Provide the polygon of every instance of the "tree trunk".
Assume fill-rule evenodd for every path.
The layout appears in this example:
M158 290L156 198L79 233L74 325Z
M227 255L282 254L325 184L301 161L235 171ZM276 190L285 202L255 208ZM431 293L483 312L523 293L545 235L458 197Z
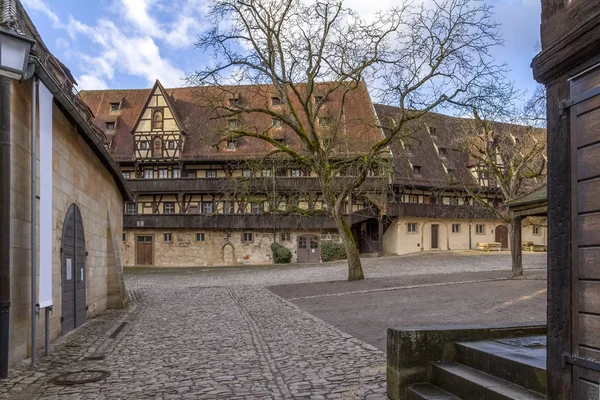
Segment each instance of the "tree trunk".
M348 265L348 281L362 280L364 279L364 275L358 249L357 249L355 241L345 216L340 213L336 213L334 219L345 249Z
M515 218L513 224L508 226L509 228L510 247L512 264L512 271L513 277L518 277L523 275L522 252L522 218Z

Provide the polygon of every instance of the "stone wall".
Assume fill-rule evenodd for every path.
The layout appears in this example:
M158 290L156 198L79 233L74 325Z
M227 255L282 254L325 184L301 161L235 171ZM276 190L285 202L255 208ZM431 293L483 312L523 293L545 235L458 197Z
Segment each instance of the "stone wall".
M52 258L53 302L50 324L51 340L62 334L61 317L61 275L60 252L63 220L70 205L74 203L80 206L88 255L86 261L86 283L88 318L100 313L107 308L109 285L108 275L112 276L111 290L117 295L118 284L113 284L121 269L119 251L121 246L109 246L110 234L120 239L122 230L122 197L111 175L58 107L53 105L53 254ZM31 252L30 217L30 138L31 80L20 83L13 81L11 95L11 302L10 329L10 364L14 363L31 354L30 334L30 307L31 291L30 256ZM38 343L40 348L43 344L44 320L43 314L37 321Z
M151 236L153 244L153 265L157 267L225 266L231 264L229 256L231 254L236 265L248 264L252 265L273 263L270 245L276 241L288 248L292 253L292 263L297 261L296 249L298 236L310 234L320 236L321 242L329 240L339 241L339 237L336 233L304 232L289 232L289 240L282 240L281 232L252 230L242 231L206 230L173 229L169 230L149 229L136 229L125 232L125 240L122 245L123 262L124 266L135 266L137 241L139 236ZM247 243L242 241L242 233L252 233L254 241ZM164 241L164 233L171 233L172 242ZM198 241L196 236L200 233L204 233L204 241Z

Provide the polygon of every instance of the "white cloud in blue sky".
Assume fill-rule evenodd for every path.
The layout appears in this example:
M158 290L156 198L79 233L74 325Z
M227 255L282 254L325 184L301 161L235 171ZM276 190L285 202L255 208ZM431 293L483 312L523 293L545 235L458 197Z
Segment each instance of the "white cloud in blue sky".
M206 0L21 0L50 50L70 68L78 81L80 89L150 87L157 78L167 87L181 86L186 73L196 70L207 62L207 57L193 46L195 38L205 27ZM484 0L493 6L497 21L501 23L506 46L493 51L498 60L508 62L512 70L511 76L520 88L532 91L535 85L529 66L539 40L540 0ZM377 11L399 4L401 0L377 0L373 2L362 0L346 0L347 5L366 17Z

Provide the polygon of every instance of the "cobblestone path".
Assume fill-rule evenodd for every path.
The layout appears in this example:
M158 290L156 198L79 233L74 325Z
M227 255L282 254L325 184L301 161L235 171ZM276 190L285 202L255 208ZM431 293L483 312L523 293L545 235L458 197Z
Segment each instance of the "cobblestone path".
M89 322L80 329L56 342L49 357L41 357L37 372L24 367L13 369L8 380L0 383L0 397L19 399L180 399L385 399L385 358L382 352L336 329L259 286L213 287L171 286L162 278L149 287L147 279L141 287L130 281L132 305L125 311L111 311ZM111 371L111 376L99 382L72 386L57 386L48 381L62 372L83 369L97 369ZM115 331L124 321L125 327L113 338Z

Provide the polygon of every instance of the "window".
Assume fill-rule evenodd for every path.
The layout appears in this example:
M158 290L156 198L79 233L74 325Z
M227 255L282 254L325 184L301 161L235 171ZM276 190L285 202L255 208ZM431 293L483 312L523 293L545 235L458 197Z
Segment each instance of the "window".
M161 158L163 155L163 148L162 150L163 143L162 138L156 136L153 140L153 157L157 158Z
M198 214L199 208L200 207L196 204L192 204L194 205L189 205L187 211L188 214Z
M270 177L272 176L272 172L271 169L263 169L262 172L262 176L265 177Z
M447 168L448 174L452 176L455 176L456 174L456 170L453 168Z
M436 127L428 127L428 132L429 130L430 135L435 136L436 134Z
M110 111L113 112L118 112L120 107L120 103L110 103Z
M326 127L330 125L331 121L332 120L328 117L319 117L318 120L319 126L324 127Z
M279 118L273 117L272 120L272 127L274 128L278 128L282 127L282 120Z
M407 233L417 233L417 223L408 223L407 226Z
M244 169L242 172L242 176L245 177L252 177L252 171L249 169Z
M126 203L126 214L136 214L136 203L131 202L127 202L129 203Z
M279 143L282 144L286 143L285 142L285 139L283 138L275 138L274 140Z
M127 234L124 232L122 235L122 242L126 242L127 240Z
M200 204L202 204L202 213L205 214L212 214L213 212L213 203L211 202L206 202L204 201Z
M264 212L264 208L263 203L259 202L254 202L252 203L251 204L251 213L254 214L261 214Z
M196 241L200 242L204 242L205 240L205 233L197 233L196 236Z
M181 176L181 170L178 168L174 168L172 171L172 177L175 178L180 178Z
M174 202L165 202L164 205L164 213L167 214L174 214L175 212L175 206Z
M234 206L232 202L230 202L226 201L228 202L223 202L223 213L226 214L234 214Z
M290 172L290 176L293 177L300 177L301 175L301 170L299 169L291 169Z
M230 100L229 98L229 106L230 108L239 107L240 103L240 100L235 98L231 98Z
M235 130L240 128L241 127L241 123L239 119L229 119L228 122L228 126L230 130Z
M541 235L541 231L539 226L533 225L532 229L533 231L533 235Z
M485 233L485 225L481 224L477 224L476 227L475 234L480 235L484 235Z
M152 128L153 130L158 129L163 129L163 111L161 110L155 110L152 115Z
M164 179L168 178L168 170L166 169L159 169L158 172L158 176L160 179Z
M186 176L189 178L196 178L197 176L197 171L193 170L189 170L191 171L186 171Z
M314 96L314 102L317 103L322 102L323 100L323 96Z
M419 175L417 174L421 174L421 166L413 166L413 173Z
M175 141L168 141L168 149L175 149Z
M229 150L233 150L237 149L237 141L235 140L227 140L227 143L226 148Z
M419 202L419 196L417 195L409 195L409 203L414 204L418 204Z
M107 122L106 124L106 128L107 132L114 132L115 130L115 122Z
M461 225L459 224L452 224L452 233L460 233L461 229Z
M412 150L412 146L411 144L407 142L403 142L403 146L406 151L410 152Z
M439 155L442 157L446 157L448 153L448 149L447 148L443 148L441 147L437 150L439 150Z
M148 149L148 142L146 141L140 141L139 143L139 147L141 150L145 150Z
M273 97L272 96L271 101L272 106L280 106L282 103L281 99L278 97Z
M246 233L242 233L242 236L241 241L245 243L253 242L253 233L249 232L244 232Z
M123 177L126 179L130 179L131 177L131 173L129 172L122 172Z
M166 242L171 242L173 241L172 234L173 233L164 233L163 236L163 241Z
M154 169L148 168L146 169L144 169L144 178L147 179L152 179L154 177L153 170Z
M206 178L216 178L217 176L217 171L215 170L205 170Z
M282 242L287 241L291 241L291 234L288 232L282 232L280 235L280 241Z

